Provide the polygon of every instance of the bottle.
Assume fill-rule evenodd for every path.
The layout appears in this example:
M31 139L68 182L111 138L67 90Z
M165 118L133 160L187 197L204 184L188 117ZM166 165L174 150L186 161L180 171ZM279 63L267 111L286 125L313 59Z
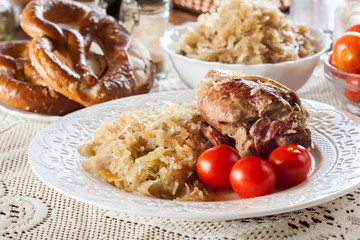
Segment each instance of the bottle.
M13 9L11 4L9 0L0 0L0 41L10 40L12 37L14 33L15 29L15 18Z
M160 38L165 32L167 28L169 20L169 0L122 0L119 15L120 21L127 31L134 37L141 41L149 51L153 61L155 63L156 75L157 79L161 79L166 77L170 66L170 64L166 54L160 46Z
M354 24L360 24L360 0L343 0L338 6L335 12L335 24L333 37L333 41L335 41L345 32L347 28Z

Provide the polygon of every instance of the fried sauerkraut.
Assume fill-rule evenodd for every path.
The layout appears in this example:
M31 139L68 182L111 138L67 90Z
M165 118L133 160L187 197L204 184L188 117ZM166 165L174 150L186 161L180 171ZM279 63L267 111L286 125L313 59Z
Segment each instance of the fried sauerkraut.
M196 107L171 104L158 110L148 111L134 111L121 113L119 117L100 126L94 133L92 141L79 147L79 152L89 157L83 163L84 169L119 188L125 191L139 193L147 196L166 199L187 200L206 200L207 191L204 186L197 178L195 168L196 160L202 151L210 147L210 143L201 136L199 130L202 119Z
M180 36L175 51L187 57L199 59L204 61L219 62L231 64L246 64L277 63L287 61L295 60L313 55L316 51L315 41L311 36L309 31L306 26L293 24L284 19L284 14L271 1L261 0L223 0L220 7L216 13L200 15L197 22L193 26L189 27L189 31Z

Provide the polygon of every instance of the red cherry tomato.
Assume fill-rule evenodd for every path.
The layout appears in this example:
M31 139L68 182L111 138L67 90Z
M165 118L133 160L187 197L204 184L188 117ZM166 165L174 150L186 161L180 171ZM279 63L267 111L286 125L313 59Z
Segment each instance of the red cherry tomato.
M354 25L353 25L346 29L346 32L359 32L360 34L360 24L356 24Z
M230 171L235 162L240 159L238 152L233 148L229 146L225 145L218 145L204 151L199 157L196 164L196 169L199 179L207 185L216 189L226 189L231 188L229 177Z
M343 74L339 72L330 70L330 73L334 76L342 79L346 79L346 76L348 75L344 74ZM337 68L333 59L333 55L332 53L329 57L329 64L333 66L333 67L337 69Z
M356 103L360 103L360 90L354 89L349 88L345 88L345 94L346 98L347 98L351 101ZM360 77L352 76L348 76L346 79L346 83L353 86L358 88L360 89Z
M307 149L299 145L293 144L289 145L283 146L277 148L273 150L269 156L268 161L275 167L277 181L276 182L278 186L285 188L289 188L294 186L304 181L308 176L312 168L312 163L311 156Z
M266 195L272 192L276 182L275 170L273 166L267 161L261 158L252 156L241 158L241 159L235 163L231 170L230 175L230 182L233 189L237 194L244 198L249 198Z
M345 72L355 73L360 72L360 33L354 32L347 32L340 37L335 43L333 49L333 59L335 64L337 68Z
M333 55L332 53L329 57L329 64L336 68L337 68L333 59Z

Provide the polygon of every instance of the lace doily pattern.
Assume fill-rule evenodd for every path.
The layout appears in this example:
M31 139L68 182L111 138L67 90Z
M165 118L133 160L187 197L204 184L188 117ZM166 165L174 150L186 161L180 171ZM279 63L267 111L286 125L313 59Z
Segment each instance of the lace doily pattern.
M219 239L350 239L359 239L360 233L360 190L356 189L349 193L327 202L287 213L225 221L186 221L170 218L144 216L124 213L90 205L64 195L44 184L31 170L28 160L27 152L30 142L39 131L48 125L47 119L42 119L15 116L8 112L0 111L0 239L134 239L169 239L173 240L192 239L212 240ZM346 146L350 135L357 132L359 128L353 128L345 131L341 130L334 138L328 138L328 131L335 131L337 124L343 125L352 118L342 113L334 118L324 113L328 111L338 111L309 104L309 108L313 111L319 112L320 116L310 120L323 128L314 132L316 144L313 155L330 158L318 163L313 174L314 180L318 181L332 169L332 159L346 159L360 156L358 147L350 143L350 149ZM322 66L318 66L308 83L298 92L301 97L325 102L340 107L336 96L331 93L330 87L323 77ZM188 89L176 76L170 74L167 79L158 82L158 91ZM57 159L46 157L46 153L42 153L43 165ZM348 161L343 161L337 172L352 166ZM344 143L338 147L339 151L334 151L333 145L340 141ZM53 138L52 140L63 142L70 139ZM64 179L64 184L71 185L70 179ZM92 122L87 122L86 126L93 127ZM341 155L341 150L345 150L346 156ZM93 179L89 175L86 181ZM97 189L93 188L93 192L97 193ZM337 123L332 125L332 120ZM67 158L68 162L73 160Z
M302 100L308 108L312 116L309 120L309 124L313 129L313 140L316 146L311 152L315 160L315 169L309 179L297 187L259 198L213 202L187 202L171 201L144 197L130 193L126 193L97 179L82 169L83 156L77 151L77 147L86 142L92 137L93 131L107 119L115 118L120 112L138 109L146 109L161 108L167 102L172 102L186 104L196 104L195 94L193 90L179 91L162 92L118 100L88 108L67 116L43 130L35 137L29 148L29 160L35 173L48 185L69 196L104 208L138 214L165 217L169 216L181 219L200 220L227 220L239 218L262 216L295 210L328 201L349 192L360 184L360 158L355 156L360 152L360 124L355 122L344 113L328 105L308 100Z
M0 113L0 203L0 236L12 238L17 238L21 239L20 235L35 228L45 222L50 213L50 209L45 202L31 193L31 189L34 178L25 184L24 179L31 179L32 174L27 163L27 149L33 135L47 124L38 123L34 125L21 118L14 116ZM22 133L28 133L23 135Z

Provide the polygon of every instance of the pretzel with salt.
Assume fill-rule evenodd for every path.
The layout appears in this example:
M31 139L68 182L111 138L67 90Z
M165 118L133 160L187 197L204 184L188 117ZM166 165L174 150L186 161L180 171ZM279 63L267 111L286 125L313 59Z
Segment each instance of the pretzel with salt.
M51 87L67 97L85 106L89 106L114 99L149 92L154 82L154 65L147 50L139 41L131 37L127 31L112 17L106 15L99 10L90 8L72 1L38 0L29 3L22 12L21 24L25 32L33 38L29 50L30 58L35 68L47 83ZM93 41L97 43L101 48L106 62L107 68L101 76L96 76L86 62L86 57ZM67 28L63 26L71 24L72 28ZM72 14L74 17L67 16Z

